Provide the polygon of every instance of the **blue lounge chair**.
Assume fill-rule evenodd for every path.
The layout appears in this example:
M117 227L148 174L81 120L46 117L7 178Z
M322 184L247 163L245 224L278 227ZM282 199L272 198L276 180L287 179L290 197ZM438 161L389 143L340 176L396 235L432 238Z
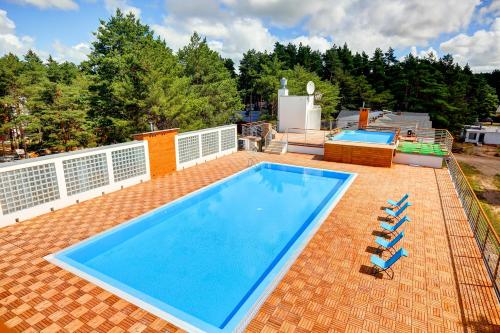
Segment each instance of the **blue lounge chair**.
M386 222L381 222L381 225L380 223L381 228L392 233L392 232L396 231L400 227L406 222L411 222L410 218L406 215L404 217L399 220L396 224L390 224Z
M401 248L393 254L389 259L384 261L383 259L375 255L371 255L371 263L375 266L373 266L375 273L375 274L379 272L386 272L391 279L393 278L394 274L394 273L391 267L403 256L408 256L408 252L403 248ZM392 273L392 275L389 274L388 271L390 269Z
M396 202L396 201L389 199L388 198L387 202L390 206L392 209L397 208L398 208L408 199L409 195L409 193L406 193L400 200Z
M394 247L404 236L404 231L402 231L392 239L390 240L388 240L382 237L377 237L375 240L375 242L379 245L379 249L385 250L389 250L390 248L394 248Z
M396 211L394 211L388 208L385 209L385 213L389 216L387 217L399 218L399 217L408 207L412 205L410 202L407 202Z

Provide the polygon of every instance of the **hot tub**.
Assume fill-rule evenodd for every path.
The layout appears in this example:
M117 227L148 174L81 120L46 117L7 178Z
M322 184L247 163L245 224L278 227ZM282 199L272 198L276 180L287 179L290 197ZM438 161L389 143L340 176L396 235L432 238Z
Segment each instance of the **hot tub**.
M383 167L391 167L397 140L397 132L391 131L361 130L344 130L329 139L325 144L324 160L329 161L365 165Z

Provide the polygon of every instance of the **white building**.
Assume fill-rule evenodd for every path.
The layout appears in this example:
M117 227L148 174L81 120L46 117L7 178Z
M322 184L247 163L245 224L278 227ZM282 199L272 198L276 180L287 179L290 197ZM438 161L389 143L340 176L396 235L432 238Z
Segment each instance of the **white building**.
M464 136L465 142L479 144L483 144L500 145L500 126L487 126L477 125L479 126L473 125L475 126L468 126L464 128Z
M309 96L289 96L286 86L286 79L281 79L281 88L278 92L278 132L303 132L304 129L309 129L320 130L321 126L321 107L314 104L314 86L311 81L308 85L308 90Z

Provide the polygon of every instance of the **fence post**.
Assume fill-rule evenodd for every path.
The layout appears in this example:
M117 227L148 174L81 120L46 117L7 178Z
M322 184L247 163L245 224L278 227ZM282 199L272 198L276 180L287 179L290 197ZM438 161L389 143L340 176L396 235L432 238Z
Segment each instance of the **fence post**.
M479 224L480 209L478 206L478 208L475 221L474 229L474 233L477 234L477 232Z
M68 197L67 192L67 188L64 173L63 160L61 159L55 159L53 162L55 167L58 186L59 188L59 193L60 199L65 199Z
M234 148L235 146L234 151L237 152L238 150L238 139L237 128L236 126L232 127L234 128L234 137L235 143ZM221 134L220 138L221 142L221 149L222 147L222 131L221 129ZM272 132L272 129L271 130ZM222 150L221 151L222 153Z
M471 208L472 210L472 206L474 202L474 199L471 195L470 201L469 208L468 206L468 211L467 211L469 214L472 213ZM479 213L479 208L478 211Z
M218 154L222 153L222 129L218 129L217 133L218 135L218 152L217 152Z
M493 274L493 280L495 284L496 282L500 261L500 254L497 254L497 260L495 268Z
M108 166L108 170L109 184L112 185L115 183L114 174L113 163L112 156L112 152L110 151L106 151L106 161Z
M202 134L200 133L198 134L199 144L199 154L198 158L200 158L200 160L203 156L203 150L202 152L203 147L202 138Z

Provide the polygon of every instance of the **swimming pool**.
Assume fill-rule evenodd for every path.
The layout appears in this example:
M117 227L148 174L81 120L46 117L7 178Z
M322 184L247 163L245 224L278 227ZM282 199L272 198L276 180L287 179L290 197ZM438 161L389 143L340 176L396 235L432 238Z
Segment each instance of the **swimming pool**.
M331 140L334 141L343 141L360 142L382 144L391 144L394 138L395 133L391 132L379 132L360 130L343 130L342 132L334 136Z
M355 178L355 174L269 163L261 163L107 231L47 257L49 261L90 281L101 287L186 330L194 332L231 332L243 329L313 235Z

